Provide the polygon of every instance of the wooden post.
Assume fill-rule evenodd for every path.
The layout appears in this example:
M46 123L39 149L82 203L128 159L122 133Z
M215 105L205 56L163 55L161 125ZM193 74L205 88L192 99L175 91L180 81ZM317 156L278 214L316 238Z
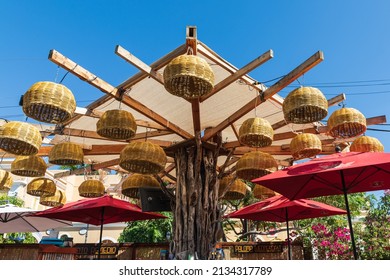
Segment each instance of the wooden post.
M195 144L189 147L180 147L174 152L177 172L177 179L174 215L174 234L173 239L175 243L172 253L180 258L196 256L200 259L208 259L210 251L217 242L218 227L220 216L218 208L218 193L219 183L217 179L216 164L219 151L211 151L202 145L201 140L200 133L196 133Z

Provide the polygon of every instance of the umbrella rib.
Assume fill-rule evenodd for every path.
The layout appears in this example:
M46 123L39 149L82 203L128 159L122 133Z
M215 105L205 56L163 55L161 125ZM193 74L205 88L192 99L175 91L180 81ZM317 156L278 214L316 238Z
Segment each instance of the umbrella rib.
M362 178L359 178L361 174L367 169L365 168L363 168L359 175L355 177L355 178L349 185L348 191L349 190L350 190L357 186L363 181L368 178L375 175L377 173L381 171L386 172L384 173L390 174L390 172L382 168L375 166L369 166L376 168L375 172L366 176ZM358 180L359 179L359 182Z
M33 229L37 231L35 232L39 232L39 230L28 221L23 217L25 216L21 216L19 217L23 220L29 225L33 228L35 228Z
M310 176L306 182L304 182L306 183L300 186L302 187L300 187L298 192L294 193L296 194L290 199L293 200L297 197L297 196L305 187L315 176L316 175L311 175L313 176Z

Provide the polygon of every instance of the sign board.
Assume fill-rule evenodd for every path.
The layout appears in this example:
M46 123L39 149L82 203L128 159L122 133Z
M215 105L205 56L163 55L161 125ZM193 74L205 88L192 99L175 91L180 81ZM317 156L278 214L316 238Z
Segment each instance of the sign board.
M234 252L237 253L279 253L283 251L284 244L273 244L267 243L263 244L259 243L261 244L249 245L235 245L234 248Z

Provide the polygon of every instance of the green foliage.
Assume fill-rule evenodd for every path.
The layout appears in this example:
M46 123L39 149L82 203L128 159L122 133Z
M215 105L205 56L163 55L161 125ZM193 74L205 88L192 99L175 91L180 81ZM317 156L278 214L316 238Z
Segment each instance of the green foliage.
M154 243L163 242L167 241L166 236L167 232L172 233L172 222L173 220L171 212L163 212L162 214L169 218L165 219L160 219L140 221L128 222L126 227L121 234L118 240L120 242L125 242L148 243Z
M1 194L0 197L0 205L11 204L12 204L19 207L23 207L24 203L24 201L16 197L11 197L6 194Z
M0 243L37 243L36 239L33 237L32 233L28 232L26 233L18 233L0 234ZM23 207L24 203L24 201L16 197L11 197L5 194L1 194L3 195L0 195L0 205L8 204L12 204L19 207Z
M380 199L369 211L364 221L365 228L364 226L361 237L363 249L361 255L362 259L389 260L390 258L390 195L383 195Z

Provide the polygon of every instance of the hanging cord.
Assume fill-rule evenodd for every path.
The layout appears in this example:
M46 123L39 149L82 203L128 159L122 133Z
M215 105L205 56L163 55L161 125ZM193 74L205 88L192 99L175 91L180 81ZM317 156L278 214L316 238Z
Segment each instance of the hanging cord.
M58 64L56 73L55 77L54 82L57 83L57 81L59 73L60 66Z
M188 46L187 51L187 55L193 55L193 48L190 46Z
M0 168L3 169L5 169L2 167L2 163L6 154L6 152L4 152L1 158L0 163Z
M77 64L69 71L67 71L60 81L59 84L63 84L62 83L66 77L69 73L71 71L75 70L75 68L79 65Z

